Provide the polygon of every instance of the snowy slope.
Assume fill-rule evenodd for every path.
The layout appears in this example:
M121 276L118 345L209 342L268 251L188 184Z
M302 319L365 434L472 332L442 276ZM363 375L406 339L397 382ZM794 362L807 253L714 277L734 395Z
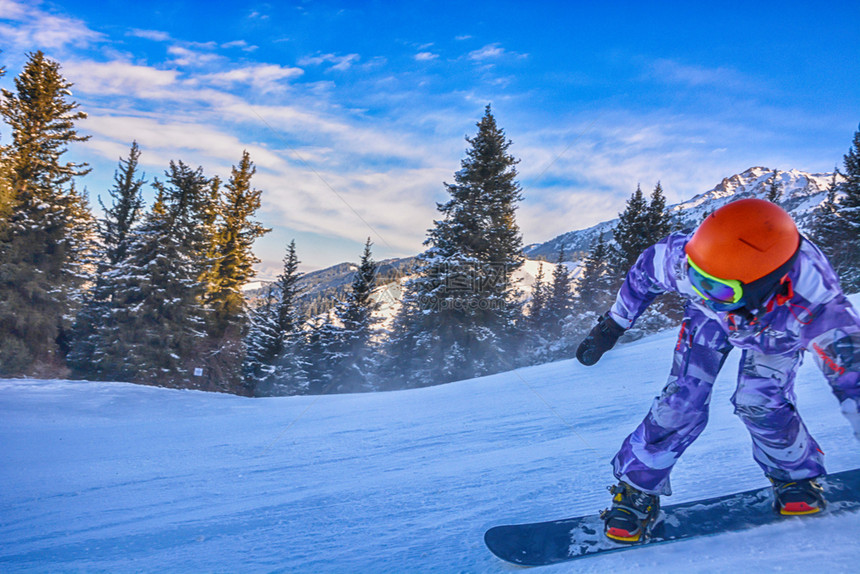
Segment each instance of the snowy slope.
M675 334L667 332L620 347L591 369L565 361L427 389L376 394L256 399L110 383L0 380L0 571L298 572L518 572L491 556L481 543L484 530L498 523L541 520L597 511L609 502L605 487L613 481L608 463L623 438L639 422L667 377ZM855 572L860 515L795 519L749 532L648 548L542 569L546 572ZM751 458L749 439L729 404L738 359L735 352L716 383L710 425L675 468L672 503L765 485L764 479ZM809 359L798 377L799 408L827 455L829 469L839 471L860 466L860 450L819 372Z

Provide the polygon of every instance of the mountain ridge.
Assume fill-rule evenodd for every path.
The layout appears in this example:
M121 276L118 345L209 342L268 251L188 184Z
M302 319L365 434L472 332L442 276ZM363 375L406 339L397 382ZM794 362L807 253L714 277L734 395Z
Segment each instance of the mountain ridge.
M771 180L775 175L781 194L777 203L792 215L801 231L808 231L814 209L824 201L834 172L814 173L793 169L784 171L760 166L753 166L738 174L726 177L714 187L687 200L667 206L667 212L680 219L681 227L694 227L708 214L734 200L749 197L765 198L771 185ZM584 257L602 232L611 241L611 232L619 219L613 218L588 228L569 231L545 242L527 245L523 250L528 258L554 261L562 244L568 260L575 261Z

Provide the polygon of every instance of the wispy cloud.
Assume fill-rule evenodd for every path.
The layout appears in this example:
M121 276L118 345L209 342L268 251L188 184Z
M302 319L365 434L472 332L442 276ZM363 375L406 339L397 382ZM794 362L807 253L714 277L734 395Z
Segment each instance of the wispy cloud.
M468 59L478 62L485 62L497 60L506 57L523 58L527 57L527 54L521 54L504 49L499 43L493 43L483 46L482 48L473 51L468 54Z
M425 52L420 52L415 55L414 58L417 61L431 61L437 59L439 55L431 52L423 51Z
M137 98L165 97L172 92L167 89L178 84L179 71L171 69L160 69L121 61L95 62L88 60L70 60L64 64L65 73L74 80L76 90L84 93L106 95L120 95Z
M223 86L230 86L236 84L243 84L251 86L257 91L263 93L269 93L281 89L285 86L284 81L294 79L302 76L304 72L301 68L280 66L273 64L257 64L238 68L234 68L226 71L200 75L197 80L203 83L211 83Z
M359 54L336 55L331 53L303 57L297 62L301 66L312 66L326 64L332 64L329 68L340 71L346 71L361 59Z
M222 57L208 50L193 49L182 45L170 45L167 51L172 57L172 64L177 66L190 67L205 66L218 60Z
M685 64L669 59L658 59L649 64L650 72L655 78L668 83L681 84L693 87L749 88L759 83L751 78L733 69L726 67L711 68Z
M488 59L493 59L501 57L505 54L505 50L497 43L487 45L478 50L473 51L469 53L469 58L478 61L484 61Z
M244 40L236 40L221 44L221 48L238 48L244 51L248 52L252 52L258 49L259 47L255 45L250 44Z
M164 42L171 41L172 39L169 33L157 30L151 30L133 29L127 32L127 35L158 42Z
M17 2L13 0L1 0L0 5L0 40L6 50L29 50L41 49L45 50L60 49L72 46L80 48L106 39L104 35L91 29L86 23L81 20L63 15L49 13L41 9L38 4Z

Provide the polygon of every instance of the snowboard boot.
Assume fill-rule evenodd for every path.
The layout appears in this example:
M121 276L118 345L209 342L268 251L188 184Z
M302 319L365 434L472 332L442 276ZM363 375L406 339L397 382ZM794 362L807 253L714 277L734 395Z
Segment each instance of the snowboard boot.
M600 516L605 522L604 532L607 537L615 541L625 543L635 543L643 540L650 526L656 519L660 510L659 496L645 493L622 481L617 485L608 488L613 497L613 503L611 508L603 511Z
M813 479L802 479L795 481L782 481L769 477L773 484L774 510L780 514L789 516L815 514L823 510L826 505L822 487Z

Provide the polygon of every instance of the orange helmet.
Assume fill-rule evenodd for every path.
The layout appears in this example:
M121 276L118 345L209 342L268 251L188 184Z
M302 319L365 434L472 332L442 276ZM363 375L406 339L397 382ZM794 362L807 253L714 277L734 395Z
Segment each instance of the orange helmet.
M793 259L799 248L801 237L793 220L785 210L768 201L753 198L735 201L716 210L703 221L685 247L686 253L695 264L712 276L729 280L736 280L748 285L777 271Z

